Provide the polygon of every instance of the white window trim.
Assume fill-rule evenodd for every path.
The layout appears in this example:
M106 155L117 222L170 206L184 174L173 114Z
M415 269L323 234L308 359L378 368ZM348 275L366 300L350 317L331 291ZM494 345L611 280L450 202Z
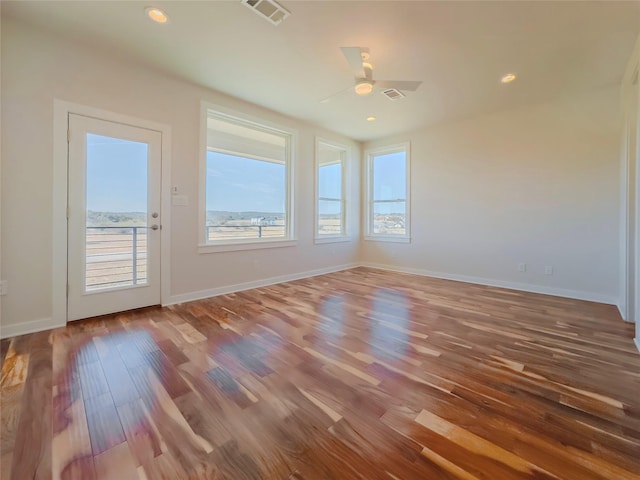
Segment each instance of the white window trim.
M314 181L314 243L319 244L343 242L351 241L350 231L351 217L348 210L349 206L348 200L350 191L349 187L351 176L351 151L350 147L337 142L320 137L315 137L315 144ZM335 235L318 235L319 217L319 173L320 161L319 148L321 144L343 151L341 175L342 197L342 209L343 233Z
M198 253L204 254L230 251L251 250L295 246L297 242L295 225L294 198L294 172L297 130L291 129L267 120L249 115L209 102L201 101L200 115L199 190L199 220ZM209 109L213 111L221 117L226 117L255 125L259 128L267 128L289 136L288 148L286 152L286 237L273 239L238 239L211 241L207 243L206 212L206 167L207 139L207 121Z
M365 165L366 183L364 191L365 194L364 215L364 240L369 241L404 243L411 243L411 237L410 222L411 217L410 170L411 163L410 146L410 141L400 143L367 150L365 152ZM406 155L406 192L405 235L399 235L377 234L373 233L373 201L372 197L373 193L373 159L375 156L398 152L404 151Z
M237 239L232 241L226 240L222 243L213 244L213 243L199 245L198 248L199 253L214 253L234 251L253 250L273 248L291 247L296 246L297 242L296 240L286 239L265 239L261 240L257 239Z

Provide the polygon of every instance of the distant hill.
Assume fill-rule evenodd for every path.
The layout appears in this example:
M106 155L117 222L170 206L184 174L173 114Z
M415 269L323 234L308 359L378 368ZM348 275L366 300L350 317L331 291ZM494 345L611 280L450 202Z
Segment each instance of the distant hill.
M206 225L215 225L236 220L249 220L253 218L259 218L263 217L269 219L282 219L285 215L281 212L272 212L250 211L242 212L220 211L207 211L206 216Z
M146 213L140 212L102 212L88 211L87 218L87 227L121 226L125 227L132 226L140 226L145 225L147 216Z
M126 227L131 226L140 226L146 224L147 215L143 212L103 212L89 211L87 217L87 227L121 226ZM208 225L217 224L237 220L248 220L258 217L263 217L269 219L282 219L285 215L280 212L273 212L251 211L242 212L222 211L207 211L207 216L206 220Z

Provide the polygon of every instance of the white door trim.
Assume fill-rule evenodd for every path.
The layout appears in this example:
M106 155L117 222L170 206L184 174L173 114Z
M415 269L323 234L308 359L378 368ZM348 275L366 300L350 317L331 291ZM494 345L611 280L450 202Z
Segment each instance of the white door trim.
M52 210L52 322L55 326L64 326L67 322L67 251L68 247L67 232L68 151L67 133L69 113L72 113L104 120L136 126L160 132L162 137L161 144L161 215L163 227L161 231L161 272L160 279L161 303L165 304L170 297L170 270L171 194L171 127L164 124L57 99L54 99L53 137L53 168L52 177L53 187Z

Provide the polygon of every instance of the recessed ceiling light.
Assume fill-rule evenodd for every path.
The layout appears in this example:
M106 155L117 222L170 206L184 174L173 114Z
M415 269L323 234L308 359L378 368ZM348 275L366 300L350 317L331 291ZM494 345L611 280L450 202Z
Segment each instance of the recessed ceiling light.
M157 23L163 24L168 22L168 16L162 9L155 7L145 7L145 11L148 17L152 20Z
M515 73L508 73L501 77L501 83L505 84L513 82L517 77Z
M378 118L374 116L368 116L366 120L370 122L372 122L376 120Z

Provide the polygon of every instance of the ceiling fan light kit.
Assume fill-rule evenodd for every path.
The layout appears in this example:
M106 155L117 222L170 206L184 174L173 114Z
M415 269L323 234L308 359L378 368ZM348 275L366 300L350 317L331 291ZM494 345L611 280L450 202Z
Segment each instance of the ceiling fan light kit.
M370 61L370 56L369 49L365 47L341 47L342 52L354 75L354 84L353 91L360 96L365 96L371 94L375 88L379 88L383 89L382 93L388 98L392 100L396 100L406 96L403 91L416 91L422 82L418 81L373 80L373 65ZM321 103L326 103L334 97L343 94L344 90L322 100Z
M363 96L371 94L373 90L373 82L369 80L365 79L361 79L361 80L357 82L354 89L355 89L356 94Z

